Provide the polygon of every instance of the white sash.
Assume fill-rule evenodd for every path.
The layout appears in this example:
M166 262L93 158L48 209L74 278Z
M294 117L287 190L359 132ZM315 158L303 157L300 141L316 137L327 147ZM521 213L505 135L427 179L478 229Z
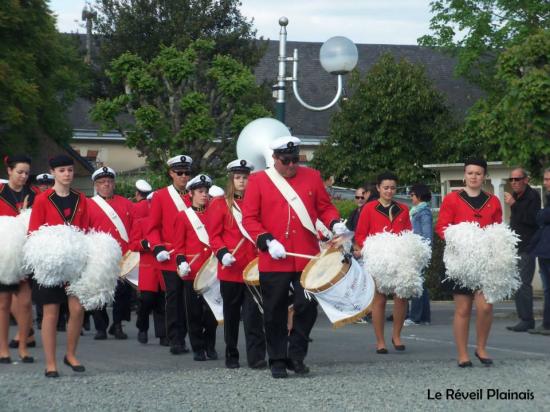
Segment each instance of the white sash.
M251 237L245 229L242 224L242 213L239 207L236 203L233 203L232 213L235 220L240 231L243 236L255 245L255 244Z
M201 242L209 246L209 238L208 234L204 225L196 213L193 209L189 207L184 210L196 234Z
M303 226L318 238L318 234L306 208L302 200L299 196L286 180L273 168L268 168L265 172L295 212Z
M121 238L126 242L129 242L129 239L127 231L120 217L114 209L103 198L98 195L95 196L91 199L98 205L111 221L119 233Z
M180 212L187 209L187 207L181 196L178 191L177 191L173 185L169 185L171 186L168 186L168 191L178 211Z

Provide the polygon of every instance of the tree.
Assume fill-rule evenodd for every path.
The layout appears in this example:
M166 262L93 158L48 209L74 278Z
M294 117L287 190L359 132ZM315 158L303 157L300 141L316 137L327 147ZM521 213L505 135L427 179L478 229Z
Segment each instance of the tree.
M456 73L467 78L477 84L490 93L500 90L500 83L495 77L495 64L500 53L510 47L518 44L541 29L550 29L550 2L538 0L524 0L520 1L506 0L437 0L431 2L431 10L434 14L430 24L430 29L434 34L424 36L419 39L419 45L442 48L458 57L458 63L456 69Z
M538 175L543 167L548 165L550 156L550 29L528 37L521 44L511 47L500 55L496 69L496 79L503 83L503 93L480 100L472 109L466 124L462 146L477 144L481 146L483 152L490 153L509 164L520 164Z
M59 142L67 141L73 133L64 115L68 106L82 87L82 73L86 73L86 69L70 39L62 37L55 29L55 19L44 0L30 0L26 1L5 1L0 3L0 91L0 153L28 152L32 153L38 139L46 135Z
M241 63L229 56L216 53L213 40L196 40L182 52L174 47L164 47L157 56L148 63L133 53L125 53L113 61L107 73L112 82L121 86L124 92L112 98L98 100L91 113L93 119L102 123L105 129L115 128L125 135L129 146L137 148L153 169L158 168L172 155L183 152L194 158L194 170L215 170L235 155L235 138L242 127L253 119L270 115L269 111L263 106L254 102L260 90L251 71Z
M422 66L412 64L405 60L396 61L391 55L385 54L380 59L361 80L357 71L353 73L349 82L350 98L334 116L331 122L330 136L315 153L313 163L316 167L333 171L336 178L350 185L358 186L373 178L383 170L391 170L397 173L403 182L414 182L422 179L430 173L421 166L437 160L438 149L454 133L455 123L442 95L433 87Z

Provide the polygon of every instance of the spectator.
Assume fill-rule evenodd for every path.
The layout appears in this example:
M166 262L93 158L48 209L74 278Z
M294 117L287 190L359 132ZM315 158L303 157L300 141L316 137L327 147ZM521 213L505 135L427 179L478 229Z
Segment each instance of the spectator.
M507 327L508 330L519 332L523 332L534 328L533 305L533 294L532 283L535 270L535 256L528 252L528 247L537 230L536 216L540 208L541 201L539 193L529 186L529 177L526 171L522 168L518 168L512 169L509 180L512 189L512 193L504 192L504 202L511 207L510 227L520 236L520 241L518 245L519 263L519 268L521 283L520 287L516 293L515 300L516 309L519 321L516 325Z

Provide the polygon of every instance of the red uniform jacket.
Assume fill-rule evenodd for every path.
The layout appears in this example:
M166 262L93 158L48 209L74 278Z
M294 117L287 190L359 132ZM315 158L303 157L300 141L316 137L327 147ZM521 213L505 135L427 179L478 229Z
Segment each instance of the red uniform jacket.
M10 216L14 217L18 215L21 207L23 207L23 204L15 204L15 199L11 198L11 194L8 192L9 188L7 184L0 184L0 216ZM35 198L40 192L38 188L25 186L23 188L24 193L23 195L23 199L28 196L27 207L32 207Z
M208 208L207 228L212 250L216 255L218 259L218 276L219 280L243 283L243 273L244 269L257 255L257 251L255 245L243 236L231 212L228 207L225 197L220 197L212 200ZM221 261L224 254L228 252L231 253L243 238L244 239L235 256L236 260L231 266L227 267L222 266ZM242 205L243 201L239 199L235 199L235 201L242 211Z
M175 226L175 218L178 213L177 208L172 199L166 187L155 192L151 202L151 208L149 217L149 224L146 231L146 237L149 241L151 245L151 249L155 251L155 255L163 248L168 251L174 249L174 242L176 237ZM172 253L170 260L161 263L157 262L157 266L160 270L171 271L176 271L176 264L175 253ZM188 195L181 196L188 207L192 204Z
M205 262L211 256L212 252L209 246L200 241L185 212L184 211L177 213L175 220L175 231L176 237L174 243L175 252L171 255L175 256L177 261L181 261L184 259L190 264L191 268L190 272L182 279L187 280L194 280L197 273ZM206 225L207 215L206 209L203 211L196 211L197 215L203 224ZM200 255L195 259L194 255Z
M120 244L123 256L128 250L128 243L122 237L111 220L95 201L90 198L88 200L88 208L90 220L90 228L103 232L108 233ZM115 195L110 199L106 199L107 203L113 208L120 218L126 230L129 238L131 232L133 216L133 210L134 206L132 202L121 196Z
M259 270L263 272L301 272L309 260L302 258L296 258L288 256L284 259L273 260L267 251L266 240L272 236L284 246L286 251L303 254L314 255L320 251L317 237L302 225L297 215L264 171L251 174L247 187L243 204L243 225L259 248ZM333 222L339 219L339 214L336 208L331 203L318 171L310 168L299 166L294 177L286 179L302 200L314 225L318 218L329 228Z
M78 196L78 200L72 215L65 219L63 212L56 206L52 200L55 191L51 188L38 195L35 199L30 218L29 229L29 233L37 230L43 225L47 224L52 226L57 225L70 224L78 227L83 230L88 230L89 226L89 217L87 205L87 200L84 194L78 192L72 189L71 192Z
M146 240L145 236L145 231L148 225L148 220L149 206L148 201L144 200L134 204L134 218L130 238L129 249L140 253L138 290L143 291L159 292L159 289L165 290L164 281L160 271L157 267L155 257L150 249L144 249L142 241Z
M447 226L464 222L477 222L482 227L495 223L502 223L502 209L499 199L494 195L484 192L488 196L486 201L478 210L472 206L461 196L462 190L457 192L453 192L447 195L443 200L435 227L435 231L440 238L444 239L444 232Z
M392 206L391 210L392 216L392 221L383 208L382 204L378 201L371 201L364 205L361 211L356 228L355 235L355 240L361 248L365 240L368 236L387 231L393 233L399 233L406 230L412 230L409 214L409 210L406 205L396 202L392 202Z

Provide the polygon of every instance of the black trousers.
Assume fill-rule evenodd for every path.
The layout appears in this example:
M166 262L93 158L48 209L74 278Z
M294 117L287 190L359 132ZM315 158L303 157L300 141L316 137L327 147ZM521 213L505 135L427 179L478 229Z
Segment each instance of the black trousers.
M317 302L306 298L300 282L301 272L260 272L260 283L262 294L264 314L264 322L268 354L270 365L275 361L281 361L288 358L294 360L304 360L307 354L309 335L317 318ZM293 328L289 336L287 327L288 313L288 298L291 284L294 290L294 313Z
M536 258L528 253L524 252L519 254L520 259L518 264L521 284L515 295L515 302L518 318L523 321L531 323L534 322L533 311L533 290L532 285L535 269Z
M215 349L217 321L208 305L202 296L193 290L193 280L184 280L185 309L190 342L193 352L202 351L209 349Z
M118 280L115 291L112 311L113 317L113 324L121 323L123 321L130 321L131 317L131 309L132 287L125 282ZM109 317L105 306L101 309L95 310L91 313L94 320L95 329L98 331L106 331L109 325Z
M166 285L165 302L166 332L171 345L184 345L188 329L185 309L184 282L175 271L161 271Z
M265 358L266 350L266 345L262 314L260 313L259 309L246 285L243 283L224 281L220 281L220 289L223 300L224 330L224 338L226 346L225 355L226 359L239 359L239 353L237 348L240 322L241 316L243 321L247 358L248 365L252 365Z
M141 291L138 300L138 305L136 326L140 332L147 332L149 328L149 317L152 311L153 315L153 320L155 332L155 337L161 338L166 336L165 302L165 297L164 292Z

